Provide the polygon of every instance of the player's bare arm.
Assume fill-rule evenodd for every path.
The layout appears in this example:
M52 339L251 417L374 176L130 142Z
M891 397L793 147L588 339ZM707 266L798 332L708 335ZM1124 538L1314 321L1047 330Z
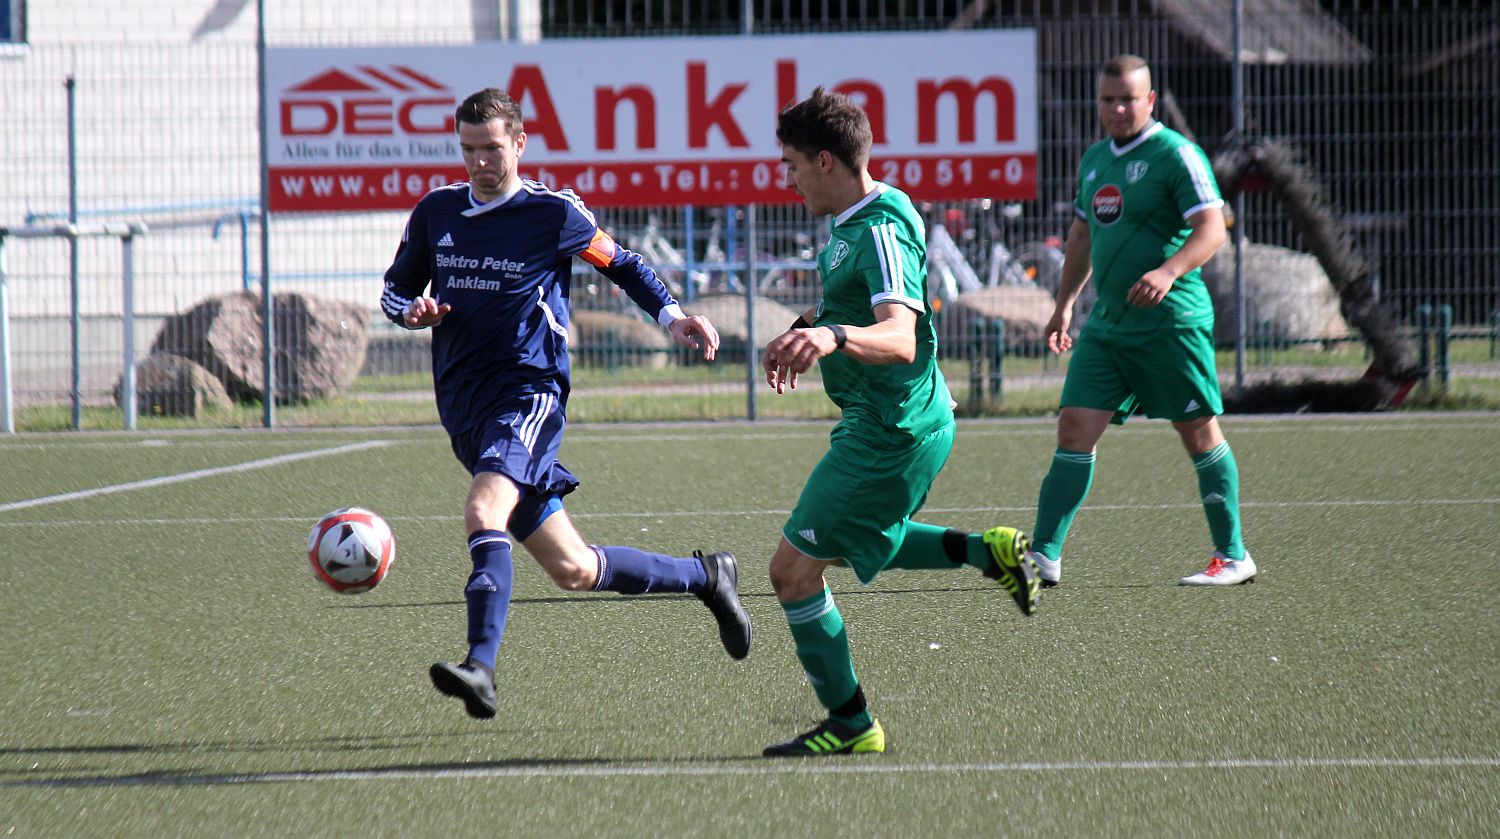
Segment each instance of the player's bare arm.
M411 301L404 314L404 319L407 326L411 328L419 328L435 326L452 310L452 305L445 303L440 304L434 297L419 297Z
M876 365L911 363L916 353L916 313L904 305L897 303L880 303L873 309L876 323L865 327L839 325L844 338L841 348L838 331L823 325L807 328L793 328L774 339L767 346L763 359L768 383L779 395L788 387L794 389L797 375L807 370L821 358L841 350L862 363Z
M1071 349L1073 342L1070 329L1074 306L1078 297L1091 276L1091 236L1088 224L1080 219L1075 219L1068 233L1065 246L1063 267L1054 312L1044 332L1046 344L1051 352L1058 354Z
M1153 307L1161 303L1178 277L1206 263L1227 239L1227 232L1221 207L1201 210L1188 218L1192 232L1179 250L1158 268L1145 274L1127 293L1127 302L1140 307Z
M674 340L682 346L701 350L706 361L713 361L720 345L720 337L715 328L706 317L696 315L677 318L670 323L669 330Z

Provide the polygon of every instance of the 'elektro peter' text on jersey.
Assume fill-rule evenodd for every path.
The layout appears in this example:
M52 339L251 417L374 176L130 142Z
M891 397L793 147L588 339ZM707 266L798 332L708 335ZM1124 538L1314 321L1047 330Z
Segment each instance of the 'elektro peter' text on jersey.
M504 395L529 392L552 392L565 401L569 390L568 332L570 319L568 303L572 257L579 256L624 290L641 309L665 326L683 313L654 271L636 254L620 246L598 227L593 215L571 190L553 191L537 181L523 180L517 192L483 204L475 202L468 183L457 183L431 191L415 206L386 279L380 305L388 319L405 327L403 310L431 285L431 297L453 308L433 330L432 351L435 397L445 430L455 435L488 418L492 404Z
M1151 331L1161 326L1188 327L1213 326L1213 311L1210 297L1197 268L1178 278L1159 307L1133 307L1125 300L1128 288L1179 250L1192 231L1185 219L1202 210L1223 205L1207 156L1187 138L1153 121L1138 137L1121 147L1110 137L1090 147L1081 159L1075 213L1090 226L1092 278L1099 296L1089 320L1089 328L1121 332Z
M846 425L865 435L878 435L903 445L953 421L951 396L936 362L936 335L927 298L925 226L906 194L882 183L867 197L835 217L830 240L817 257L824 293L814 320L814 326L830 323L868 326L874 323L873 307L883 303L899 303L917 312L915 359L909 364L875 365L861 363L839 352L819 360L826 393L841 409Z

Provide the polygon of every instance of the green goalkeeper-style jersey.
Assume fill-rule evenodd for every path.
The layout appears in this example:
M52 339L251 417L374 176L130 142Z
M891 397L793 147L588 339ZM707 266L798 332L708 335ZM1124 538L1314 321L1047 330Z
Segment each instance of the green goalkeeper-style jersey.
M873 443L906 446L953 420L951 397L936 360L936 337L930 308L926 304L926 251L924 223L905 192L879 183L875 191L834 219L830 240L817 257L823 291L813 323L869 326L875 322L873 308L882 303L896 302L917 311L915 359L909 364L875 365L860 362L838 351L819 360L825 391L843 413L842 431Z
M1205 153L1190 140L1154 121L1138 137L1122 147L1108 138L1087 149L1080 162L1074 212L1090 226L1092 274L1098 297L1086 327L1116 333L1150 331L1162 327L1211 327L1214 319L1211 299L1197 268L1177 279L1165 299L1155 308L1132 307L1125 298L1130 287L1180 249L1192 231L1186 219L1197 212L1224 204Z

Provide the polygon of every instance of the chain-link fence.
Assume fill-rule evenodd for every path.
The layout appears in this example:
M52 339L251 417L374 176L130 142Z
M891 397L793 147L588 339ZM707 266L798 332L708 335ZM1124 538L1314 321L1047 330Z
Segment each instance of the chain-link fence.
M266 41L273 46L461 45L483 41L1024 28L1036 30L1037 128L1036 198L926 203L931 277L950 385L965 408L1054 400L1063 363L1042 353L1038 339L1058 277L1079 156L1100 134L1092 105L1095 74L1105 57L1128 50L1152 61L1162 121L1191 134L1216 158L1273 145L1243 180L1245 376L1360 375L1371 355L1335 289L1344 278L1316 255L1315 241L1348 243L1404 342L1444 331L1453 341L1427 363L1493 376L1500 328L1500 108L1500 14L1486 1L1246 0L1242 31L1245 132L1233 136L1233 25L1229 3L1210 0L1082 0L1078 2L782 2L733 0L516 3L304 4L266 0ZM215 340L257 355L261 262L254 4L65 2L29 6L25 45L0 54L0 229L0 314L6 411L20 428L119 426L121 373L136 364L142 416L181 414L183 424L257 424L257 363L205 365L210 382L188 365L145 370L144 361L167 352L203 359L202 345ZM727 337L724 361L702 366L628 323L639 315L608 282L580 264L574 270L573 308L622 315L575 324L573 417L583 420L832 415L816 389L790 400L765 393L744 335L760 345L819 296L814 258L828 225L790 205L596 208L602 226L654 264L687 308L710 314ZM401 234L405 212L273 215L269 226L270 284L281 308L276 353L282 424L433 421L424 337L388 325L376 307L382 276ZM1225 353L1236 345L1233 251L1227 247L1210 266ZM1023 295L1002 321L963 314L961 294L990 286ZM121 230L129 230L133 292L126 302ZM1301 194L1279 189L1290 166ZM134 307L131 340L124 335L126 305ZM1231 380L1237 367L1227 354L1220 368Z

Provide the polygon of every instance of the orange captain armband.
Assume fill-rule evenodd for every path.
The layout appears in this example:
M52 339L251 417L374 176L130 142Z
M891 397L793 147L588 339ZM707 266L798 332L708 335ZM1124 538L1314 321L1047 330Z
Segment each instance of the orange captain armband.
M601 229L596 229L592 239L587 247L580 255L584 260L597 267L606 267L612 262L616 252L616 244L612 238Z

